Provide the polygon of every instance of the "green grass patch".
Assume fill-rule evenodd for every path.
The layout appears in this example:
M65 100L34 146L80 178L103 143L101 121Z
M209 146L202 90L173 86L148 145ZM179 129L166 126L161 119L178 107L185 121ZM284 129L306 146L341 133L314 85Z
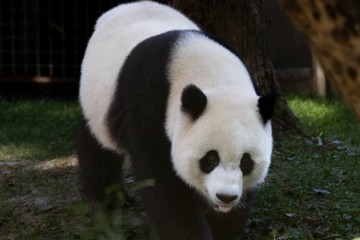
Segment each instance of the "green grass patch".
M360 140L360 126L350 112L338 101L333 99L307 98L292 97L288 99L291 108L299 118L303 126L314 138L306 140L302 137L285 135L275 141L273 160L267 180L259 192L250 230L249 239L350 239L360 236L360 150L359 146Z
M312 136L324 138L329 141L341 141L348 145L351 145L356 147L360 146L360 130L359 123L350 111L339 100L332 98L328 99L320 98L310 98L290 97L288 104L295 114L300 120L303 126Z
M259 190L250 224L242 239L309 239L354 239L360 236L360 126L350 112L338 100L330 99L290 97L288 103L313 138L308 139L298 136L284 134L275 141L273 160L267 180ZM76 123L79 116L79 107L77 101L23 100L11 102L0 101L0 239L27 239L32 240L45 239L120 239L125 235L119 230L127 220L132 225L140 225L135 213L117 212L110 216L106 216L101 212L94 212L80 199L76 160L73 156L74 152L73 139ZM131 230L127 235L138 236L139 230Z
M67 101L63 102L59 101L43 100L21 100L14 102L4 101L0 101L0 161L12 161L33 159L42 160L56 158L69 155L74 152L73 141L73 137L74 131L79 114L79 108L76 101Z

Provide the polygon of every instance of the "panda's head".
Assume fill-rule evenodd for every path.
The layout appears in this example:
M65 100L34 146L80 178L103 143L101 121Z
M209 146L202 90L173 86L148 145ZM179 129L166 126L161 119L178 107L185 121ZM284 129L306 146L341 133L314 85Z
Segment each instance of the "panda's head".
M181 106L178 112L179 116L173 136L171 154L174 167L178 175L188 184L199 192L218 212L228 212L238 205L244 191L255 186L263 181L267 173L270 162L272 147L272 137L270 120L274 106L275 98L272 94L261 98L252 93L246 96L230 89L202 90L194 85L188 85L183 90L181 96Z

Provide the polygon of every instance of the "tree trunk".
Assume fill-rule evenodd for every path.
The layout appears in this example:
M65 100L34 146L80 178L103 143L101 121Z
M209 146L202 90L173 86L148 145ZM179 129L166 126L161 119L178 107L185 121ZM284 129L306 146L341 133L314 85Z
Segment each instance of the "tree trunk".
M181 11L194 21L204 30L222 40L231 46L235 52L239 54L256 82L258 83L260 94L275 92L279 95L273 121L274 130L289 130L296 133L301 133L303 132L299 122L288 107L284 97L276 80L272 66L266 51L264 39L264 23L262 17L262 0L230 0L226 1L218 0L167 0L166 2L170 5Z
M324 1L302 0L278 0L285 10L297 29L302 33L310 46L318 58L332 87L339 93L341 97L357 116L360 121L360 1L356 0L330 0Z

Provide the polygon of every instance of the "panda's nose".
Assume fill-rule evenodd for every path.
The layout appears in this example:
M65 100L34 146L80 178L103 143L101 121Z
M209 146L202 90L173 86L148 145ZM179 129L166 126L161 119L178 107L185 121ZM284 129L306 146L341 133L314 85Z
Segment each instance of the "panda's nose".
M238 197L238 195L234 195L220 194L217 193L216 196L218 199L224 203L229 203L237 199Z

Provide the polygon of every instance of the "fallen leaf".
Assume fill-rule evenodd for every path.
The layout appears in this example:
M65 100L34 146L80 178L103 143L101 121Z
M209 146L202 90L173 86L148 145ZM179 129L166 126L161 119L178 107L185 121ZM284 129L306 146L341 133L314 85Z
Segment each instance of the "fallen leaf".
M321 189L317 189L315 188L314 187L313 192L320 195L328 195L331 193L329 191Z

